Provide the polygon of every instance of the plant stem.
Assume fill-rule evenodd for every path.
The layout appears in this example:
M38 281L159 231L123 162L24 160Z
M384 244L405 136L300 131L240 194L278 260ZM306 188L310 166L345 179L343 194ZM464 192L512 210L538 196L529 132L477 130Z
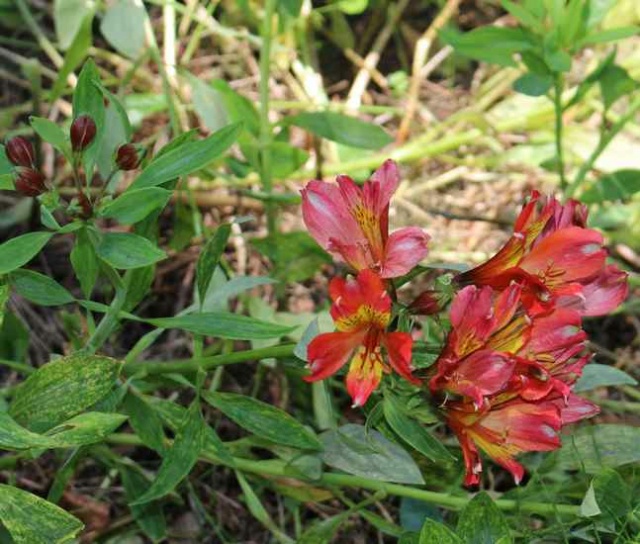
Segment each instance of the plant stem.
M272 129L269 118L269 104L270 94L269 90L273 18L276 4L276 0L266 0L262 31L262 38L263 42L260 55L260 80L259 84L260 102L260 143L261 163L260 172L262 187L265 193L270 194L273 188L271 165L271 155ZM276 209L273 203L269 202L266 207L268 232L272 237L277 231L277 224Z
M567 181L565 173L565 169L563 147L563 113L562 100L563 80L561 74L556 74L554 81L554 91L553 95L554 101L555 123L555 143L556 149L557 169L560 177L561 189L564 192L567 188Z
M37 370L33 367L24 363L4 359L0 359L0 366L5 366L23 374L30 375Z
M470 498L459 497L401 484L388 483L363 477L339 473L326 473L311 483L315 485L330 487L339 486L366 489L383 492L390 495L410 498L454 510L462 510L468 503ZM268 460L264 461L239 458L235 457L228 463L220 459L205 450L201 455L201 460L210 463L220 465L226 465L238 470L265 476L282 477L292 480L297 480L286 469L286 463L279 460ZM558 514L578 517L580 509L577 505L528 502L506 499L497 499L494 504L503 511L512 511L516 510L533 514L548 515ZM143 442L136 435L119 433L109 436L108 441L114 444L134 446L144 446Z
M269 347L205 357L195 357L189 360L157 361L127 362L123 371L128 375L143 373L148 375L155 374L178 373L192 373L201 370L207 371L221 366L268 358L284 358L293 356L295 344L289 344Z
M35 38L41 48L57 68L59 68L63 65L64 60L57 50L44 34L38 25L24 0L15 0L15 3L25 23Z
M111 303L107 312L101 320L98 326L88 341L85 347L85 351L89 353L95 353L106 342L113 331L120 321L120 313L127 297L127 288L128 282L125 277L124 285L116 287L116 293Z
M586 176L593 167L596 161L615 137L636 114L640 109L640 93L630 104L624 115L607 131L602 131L598 144L586 161L582 164L573 181L566 189L566 196L569 197L573 196L584 181ZM607 120L603 117L603 123Z

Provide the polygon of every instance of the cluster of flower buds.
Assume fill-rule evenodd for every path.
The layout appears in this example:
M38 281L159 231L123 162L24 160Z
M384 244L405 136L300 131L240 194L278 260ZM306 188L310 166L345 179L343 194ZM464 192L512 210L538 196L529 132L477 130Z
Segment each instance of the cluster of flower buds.
M47 191L44 175L37 169L34 149L31 143L23 137L18 136L7 141L5 150L7 158L16 167L15 172L15 186L17 191L25 196L34 197L39 195Z
M518 483L525 472L514 456L525 451L550 451L560 446L561 427L597 413L598 407L573 393L572 388L591 356L586 349L586 334L582 329L581 317L607 314L618 306L628 294L627 274L608 264L601 234L586 227L587 208L572 199L564 205L535 191L517 219L513 236L493 259L456 277L458 290L450 309L451 330L436 363L429 369L428 388L462 447L466 469L465 485L479 484L482 468L480 449L512 473ZM316 336L308 345L307 358L311 372L307 382L328 378L349 362L346 384L355 405L363 405L386 373L392 370L415 385L423 383L411 373L412 337L406 332L390 332L391 306L387 280L407 274L426 256L429 236L413 226L388 234L389 201L400 182L396 165L389 160L360 188L348 177L338 176L336 185L312 180L302 192L302 213L310 233L324 249L358 273L353 279L333 278L330 283L331 312L337 331ZM407 308L413 314L432 315L440 312L447 298L437 291L426 291Z

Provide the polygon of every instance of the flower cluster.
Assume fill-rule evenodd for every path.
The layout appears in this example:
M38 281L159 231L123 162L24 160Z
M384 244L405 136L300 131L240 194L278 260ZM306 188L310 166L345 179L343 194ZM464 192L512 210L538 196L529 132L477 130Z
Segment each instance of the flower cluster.
M346 384L355 405L362 406L379 383L383 373L393 370L411 382L419 383L411 374L412 337L407 333L388 332L392 303L384 281L406 274L426 256L429 237L420 229L414 227L404 228L389 234L389 202L399 183L399 174L395 163L387 160L361 188L350 177L338 176L336 185L320 181L311 181L302 192L302 209L305 222L311 234L323 248L339 260L347 263L358 275L349 279L335 278L330 282L331 313L337 328L337 332L318 335L308 346L307 353L311 374L305 379L312 381L321 380L333 374L350 361Z
M626 274L613 265L607 265L601 234L585 227L588 210L573 199L563 205L553 198L545 198L534 192L517 219L513 236L493 258L478 267L458 276L458 283L466 286L456 295L451 308L451 331L429 384L433 394L440 397L447 422L460 441L466 466L465 485L478 484L482 469L478 447L512 473L518 483L525 472L513 457L521 452L552 450L560 446L559 432L563 426L598 413L598 407L572 393L572 387L590 358L585 346L586 334L581 328L581 316L603 315L617 307L627 295Z
M494 257L476 268L458 275L455 283L460 289L452 301L450 312L451 329L439 357L429 371L428 388L461 445L466 468L465 485L479 484L482 469L480 449L513 474L518 483L525 471L514 457L522 452L551 450L559 448L561 427L598 413L595 405L571 392L589 358L581 318L605 314L616 308L627 296L627 274L608 264L601 234L586 227L587 208L574 200L562 203L534 192L517 219L512 237ZM429 237L418 228L410 227L388 234L388 203L399 182L396 164L389 160L360 188L347 176L339 176L336 185L312 180L302 192L302 211L307 228L323 248L358 273L354 279L333 278L330 283L331 312L337 331L316 336L308 345L307 357L311 371L308 381L325 379L349 362L346 384L355 405L363 405L380 382L383 374L392 370L413 384L420 385L411 368L412 337L406 332L390 332L392 301L388 291L390 279L407 274L426 256ZM445 299L434 290L423 293L407 308L411 313L431 315L439 312Z

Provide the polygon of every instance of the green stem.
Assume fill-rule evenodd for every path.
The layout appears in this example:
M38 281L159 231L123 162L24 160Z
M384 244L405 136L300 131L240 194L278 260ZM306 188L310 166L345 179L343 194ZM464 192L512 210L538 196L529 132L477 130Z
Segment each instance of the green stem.
M14 361L7 360L3 359L0 359L0 366L5 366L10 368L18 372L28 375L33 373L36 369L26 364Z
M597 404L608 409L619 412L640 413L640 403L633 402L627 401L620 401L604 399L598 399Z
M372 480L365 477L338 473L325 473L317 480L313 480L313 485L332 487L338 486L367 489L401 497L406 497L453 510L461 510L469 503L470 499L400 484L396 484ZM237 470L265 476L282 477L292 480L296 479L286 469L286 463L279 460L269 460L263 461L238 458L232 458L231 463L226 463L205 450L201 455L201 460L213 464L230 466ZM518 511L542 515L558 515L578 516L580 509L577 505L528 502L506 499L496 499L495 504L503 511ZM143 446L143 442L136 435L117 433L109 436L108 441L114 444L134 446Z
M127 290L128 280L125 278L124 284L116 288L116 293L107 312L90 338L87 342L85 349L88 353L94 353L102 347L117 326L120 320L120 313L127 297Z
M562 192L567 189L567 181L565 173L565 169L563 147L563 111L562 102L563 80L561 75L557 74L554 79L554 91L553 96L554 102L555 124L555 142L556 150L557 168L560 178Z
M289 344L263 348L204 357L193 358L189 360L157 361L128 362L123 369L128 376L141 373L149 375L156 374L179 373L191 373L201 370L207 371L221 366L268 358L286 358L294 355L295 344Z
M35 38L41 48L50 59L56 67L60 68L63 64L64 60L53 45L41 30L24 0L15 0L15 3L25 23Z
M566 193L567 198L573 196L580 187L597 160L614 138L636 114L640 109L640 93L630 104L624 115L607 131L602 131L598 144L586 161L582 164L573 181L567 188ZM606 121L603 116L603 123Z
M262 31L262 38L263 42L260 55L260 81L259 85L260 103L260 139L261 165L260 171L262 186L265 193L270 194L273 188L271 164L271 158L272 127L269 119L270 99L269 85L270 81L270 69L273 19L276 4L276 0L266 0ZM272 237L277 231L277 225L276 208L272 202L268 202L266 206L268 232Z

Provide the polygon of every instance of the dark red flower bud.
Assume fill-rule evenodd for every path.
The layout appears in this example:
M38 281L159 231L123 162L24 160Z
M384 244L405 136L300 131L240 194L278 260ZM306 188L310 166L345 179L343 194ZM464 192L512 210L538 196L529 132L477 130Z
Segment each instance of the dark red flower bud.
M420 315L432 315L438 313L444 305L444 295L440 292L433 290L427 290L422 293L409 305L409 309L412 313Z
M25 196L34 197L39 195L47 191L44 175L38 171L28 167L18 167L17 176L15 180L15 190Z
M73 121L70 130L70 137L73 151L82 151L88 147L93 141L95 137L97 129L94 121L89 115L81 115Z
M136 147L130 143L126 143L119 147L116 153L116 164L120 170L132 170L137 168L140 162L140 156Z
M10 162L16 166L34 168L35 162L35 155L33 147L30 141L20 136L18 136L9 140L6 144L6 155Z

